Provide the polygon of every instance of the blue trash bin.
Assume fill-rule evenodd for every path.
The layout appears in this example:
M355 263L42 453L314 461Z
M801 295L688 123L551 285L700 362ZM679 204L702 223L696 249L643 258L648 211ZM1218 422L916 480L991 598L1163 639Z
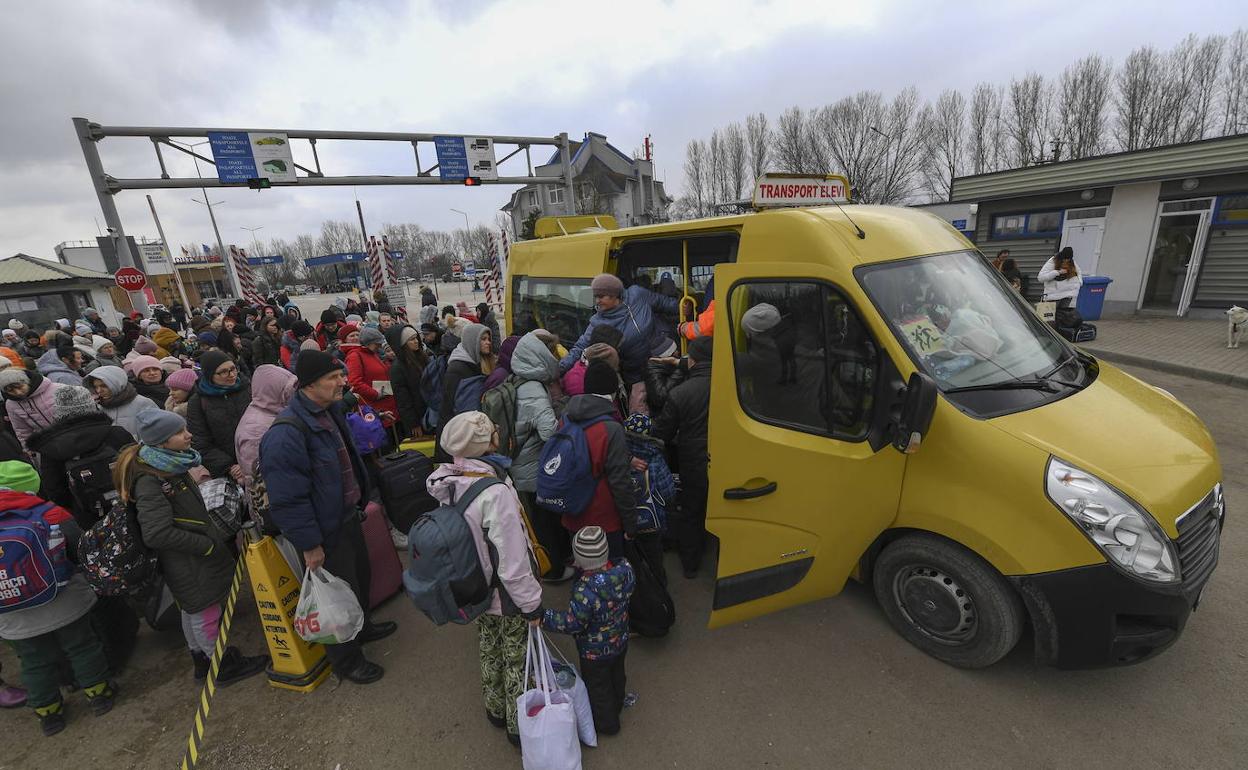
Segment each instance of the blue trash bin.
M1102 314L1104 301L1108 285L1112 283L1112 279L1104 276L1085 276L1076 303L1076 309L1085 321L1094 321L1099 320Z

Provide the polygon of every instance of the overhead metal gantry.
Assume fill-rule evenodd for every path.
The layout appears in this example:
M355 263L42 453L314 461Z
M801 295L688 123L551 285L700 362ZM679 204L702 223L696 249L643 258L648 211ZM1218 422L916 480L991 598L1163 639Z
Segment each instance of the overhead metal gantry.
M249 187L246 182L225 183L216 178L174 177L168 172L164 152L170 150L216 166L215 159L195 151L192 141L173 142L175 138L207 141L209 133L275 133L308 143L312 161L308 166L295 161L295 182L272 182L272 187L374 186L379 185L463 185L462 179L443 179L434 173L440 170L433 144L438 138L450 136L488 138L496 145L515 147L496 162L498 167L523 153L528 174L480 179L480 184L551 185L564 187L564 204L572 214L573 195L570 144L567 132L545 137L474 134L341 131L191 127L106 126L76 117L73 121L110 236L114 241L120 264L127 267L137 267L136 257L129 247L113 196L125 190ZM396 142L411 145L415 174L335 175L325 173L318 146L320 140L340 142ZM107 138L139 138L151 141L159 176L123 177L108 173L103 165L97 144ZM558 148L562 174L556 176L534 176L530 149L534 146L552 146ZM142 312L147 313L148 306L143 292L130 292L132 303ZM223 253L233 289L239 291L238 279ZM421 157L422 144L432 164L426 166Z

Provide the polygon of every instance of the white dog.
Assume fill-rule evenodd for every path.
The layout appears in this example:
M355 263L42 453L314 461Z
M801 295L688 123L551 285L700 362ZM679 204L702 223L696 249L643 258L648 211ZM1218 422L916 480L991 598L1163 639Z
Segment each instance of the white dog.
M1248 309L1237 306L1233 306L1225 312L1228 318L1227 343L1227 349L1239 348L1240 337L1248 327Z

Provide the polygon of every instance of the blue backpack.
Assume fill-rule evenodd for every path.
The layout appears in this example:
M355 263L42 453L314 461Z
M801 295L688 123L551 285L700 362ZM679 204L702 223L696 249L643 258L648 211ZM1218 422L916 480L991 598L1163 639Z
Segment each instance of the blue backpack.
M480 374L461 379L457 386L454 398L453 411L455 415L470 411L480 410L486 375Z
M444 376L448 365L448 356L438 355L431 360L422 371L419 388L421 395L427 406L425 418L425 429L434 430L438 427L438 417L440 413Z
M55 565L48 544L51 529L42 516L55 505L50 502L41 502L29 508L0 511L0 614L39 606L54 599L58 591L58 581L67 581L72 574L73 566L66 559Z
M539 459L536 496L537 503L545 509L565 515L580 515L588 507L597 486L584 430L592 425L612 419L609 415L601 415L581 423L564 417L557 431L544 445Z

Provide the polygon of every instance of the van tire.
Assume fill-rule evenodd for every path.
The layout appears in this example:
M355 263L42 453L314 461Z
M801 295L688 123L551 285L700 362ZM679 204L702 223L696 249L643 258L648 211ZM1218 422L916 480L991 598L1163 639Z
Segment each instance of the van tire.
M1016 592L994 568L974 553L946 539L931 534L911 534L894 541L883 550L874 564L873 585L877 600L894 628L912 644L937 659L959 668L983 668L994 664L1013 649L1022 634L1025 610Z

